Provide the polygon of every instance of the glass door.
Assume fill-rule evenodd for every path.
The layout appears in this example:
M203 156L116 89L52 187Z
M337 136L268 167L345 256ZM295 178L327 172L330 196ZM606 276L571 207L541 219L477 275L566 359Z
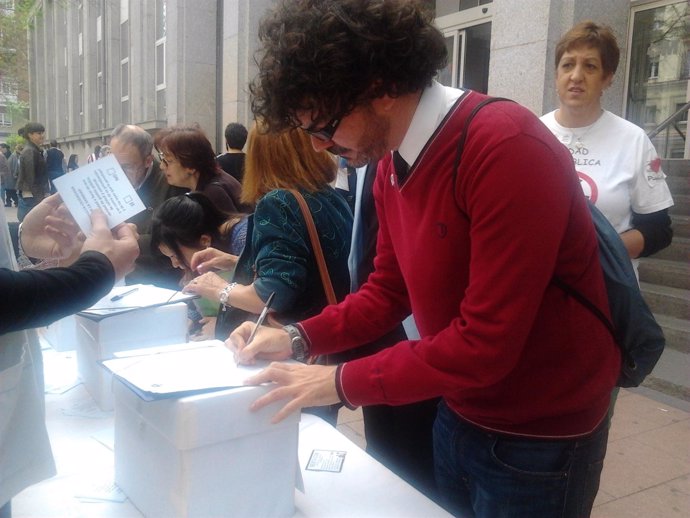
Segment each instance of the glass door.
M690 94L690 3L686 0L665 0L633 7L631 13L628 69L629 73L626 100L626 118L649 133L688 102ZM687 134L687 114L652 139L660 156L668 158L682 158L685 154Z
M443 30L445 38L449 59L448 65L439 74L438 81L447 86L472 89L487 94L488 86L489 62L491 30L491 21L462 29L455 28Z

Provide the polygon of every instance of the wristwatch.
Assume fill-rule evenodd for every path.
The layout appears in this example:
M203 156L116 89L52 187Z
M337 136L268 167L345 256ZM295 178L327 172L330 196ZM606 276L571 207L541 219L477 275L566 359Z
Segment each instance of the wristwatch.
M228 298L231 291L235 288L237 284L236 281L228 284L220 291L219 296L219 300L223 307L224 312L227 306L232 306L227 303Z
M292 354L292 358L301 362L305 362L308 356L308 349L307 344L298 328L293 325L287 325L282 328L288 333L291 342Z

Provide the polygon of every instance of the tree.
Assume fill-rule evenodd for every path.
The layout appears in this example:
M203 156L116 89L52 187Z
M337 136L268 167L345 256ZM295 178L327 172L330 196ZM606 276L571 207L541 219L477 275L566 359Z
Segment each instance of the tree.
M26 109L29 100L28 39L28 30L33 19L39 11L40 3L33 0L17 0L13 2L6 0L0 0L0 106L5 106L5 112L24 120L28 113Z

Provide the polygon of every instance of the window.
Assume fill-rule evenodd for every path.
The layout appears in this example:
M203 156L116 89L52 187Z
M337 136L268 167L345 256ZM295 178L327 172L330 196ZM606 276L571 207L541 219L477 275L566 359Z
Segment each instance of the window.
M15 8L15 4L14 0L0 0L0 9L9 10L13 11Z
M167 32L167 4L166 0L156 0L156 39L159 40L165 37Z
M687 94L689 83L687 75L690 41L687 36L690 30L690 3L685 0L660 0L653 3L648 3L632 8L630 26L632 30L629 38L628 77L626 96L626 118L644 129L648 133L654 130L656 126L669 117L681 106L687 102ZM652 140L661 157L678 156L685 148L683 137L672 126L661 132Z
M166 52L165 52L167 21L167 2L164 0L156 0L156 28L155 73L156 89L159 90L165 87L166 79L165 58Z
M129 99L129 58L125 58L121 63L121 100L124 101Z
M130 87L129 80L130 60L129 55L130 51L129 42L129 19L125 19L121 21L120 28L120 66L121 88L120 93L121 101L124 102L129 100ZM121 20L124 15L121 10Z
M158 89L165 88L165 41L156 43L156 88Z
M658 78L659 70L659 61L658 57L654 57L656 58L651 58L649 64L649 79L656 79Z
M2 112L0 112L0 126L3 127L11 127L12 125L12 118L11 114ZM0 109L4 109L5 108L0 107Z

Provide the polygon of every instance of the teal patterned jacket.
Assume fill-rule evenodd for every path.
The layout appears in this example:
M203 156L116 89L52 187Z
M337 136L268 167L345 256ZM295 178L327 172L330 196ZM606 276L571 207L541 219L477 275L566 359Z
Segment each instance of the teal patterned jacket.
M234 281L245 285L253 282L259 297L265 301L272 291L276 293L272 307L282 323L295 322L316 315L328 304L310 241L306 225L297 201L289 191L280 189L269 192L258 201L254 214L249 218L246 244L235 270ZM313 193L300 190L310 208L337 300L342 300L349 291L350 283L348 264L353 217L345 199L331 187ZM252 319L257 316L230 307L217 326L217 336L224 336L241 322Z

